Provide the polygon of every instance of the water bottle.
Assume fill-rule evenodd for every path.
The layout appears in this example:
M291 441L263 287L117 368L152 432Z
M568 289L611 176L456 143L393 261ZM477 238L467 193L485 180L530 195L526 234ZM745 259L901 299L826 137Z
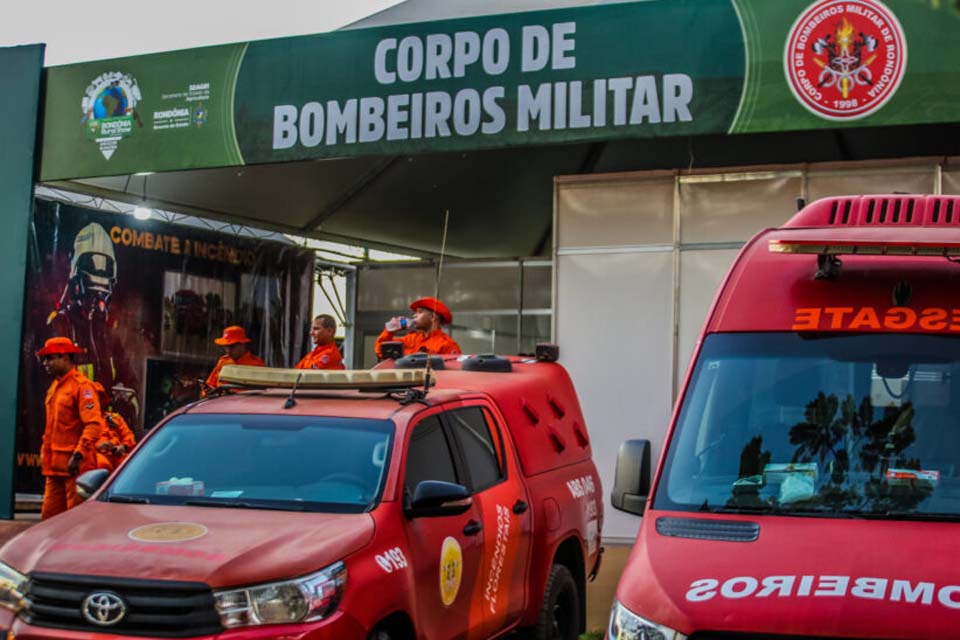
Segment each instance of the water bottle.
M403 330L407 329L408 325L408 318L402 317L399 319L400 329Z

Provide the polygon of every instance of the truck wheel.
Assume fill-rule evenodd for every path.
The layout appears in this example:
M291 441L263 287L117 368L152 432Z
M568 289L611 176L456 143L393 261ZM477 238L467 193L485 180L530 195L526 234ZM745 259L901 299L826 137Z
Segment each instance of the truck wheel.
M576 583L569 569L563 565L553 564L546 585L540 612L534 634L535 640L577 640L579 633L582 608Z
M382 629L378 629L373 631L367 636L367 640L393 640L392 635L387 631Z

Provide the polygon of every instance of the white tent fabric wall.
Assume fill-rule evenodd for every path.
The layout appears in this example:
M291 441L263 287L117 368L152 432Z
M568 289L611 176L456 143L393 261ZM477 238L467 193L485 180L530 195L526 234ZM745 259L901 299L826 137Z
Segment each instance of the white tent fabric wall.
M660 456L674 401L682 385L701 328L718 286L741 246L758 230L784 223L796 211L796 199L859 193L960 193L960 171L944 158L917 159L768 167L732 168L685 175L665 171L556 178L554 219L555 249L554 339L560 346L561 358L576 383L592 438L594 458L601 475L605 503L604 539L610 543L631 543L641 520L608 506L618 448L625 439L642 438L651 440L653 471Z

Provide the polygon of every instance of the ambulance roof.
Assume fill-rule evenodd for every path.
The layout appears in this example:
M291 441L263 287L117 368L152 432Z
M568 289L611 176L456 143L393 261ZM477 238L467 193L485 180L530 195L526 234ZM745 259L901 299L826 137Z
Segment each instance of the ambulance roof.
M704 332L784 331L930 332L960 334L960 311L955 312L947 292L960 286L960 265L953 262L960 253L960 197L940 196L881 195L828 198L809 204L781 228L762 231L743 248L719 290Z

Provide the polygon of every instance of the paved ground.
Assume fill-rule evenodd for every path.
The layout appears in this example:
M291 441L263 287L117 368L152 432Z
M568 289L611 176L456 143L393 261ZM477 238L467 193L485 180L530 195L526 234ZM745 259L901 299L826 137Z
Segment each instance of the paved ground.
M24 520L19 519L11 521L5 520L0 520L0 545L1 545L21 531L25 529L35 522L35 520Z
M632 546L604 544L605 549L600 571L595 581L587 583L587 631L593 631L602 630L607 623L618 580L631 550Z

